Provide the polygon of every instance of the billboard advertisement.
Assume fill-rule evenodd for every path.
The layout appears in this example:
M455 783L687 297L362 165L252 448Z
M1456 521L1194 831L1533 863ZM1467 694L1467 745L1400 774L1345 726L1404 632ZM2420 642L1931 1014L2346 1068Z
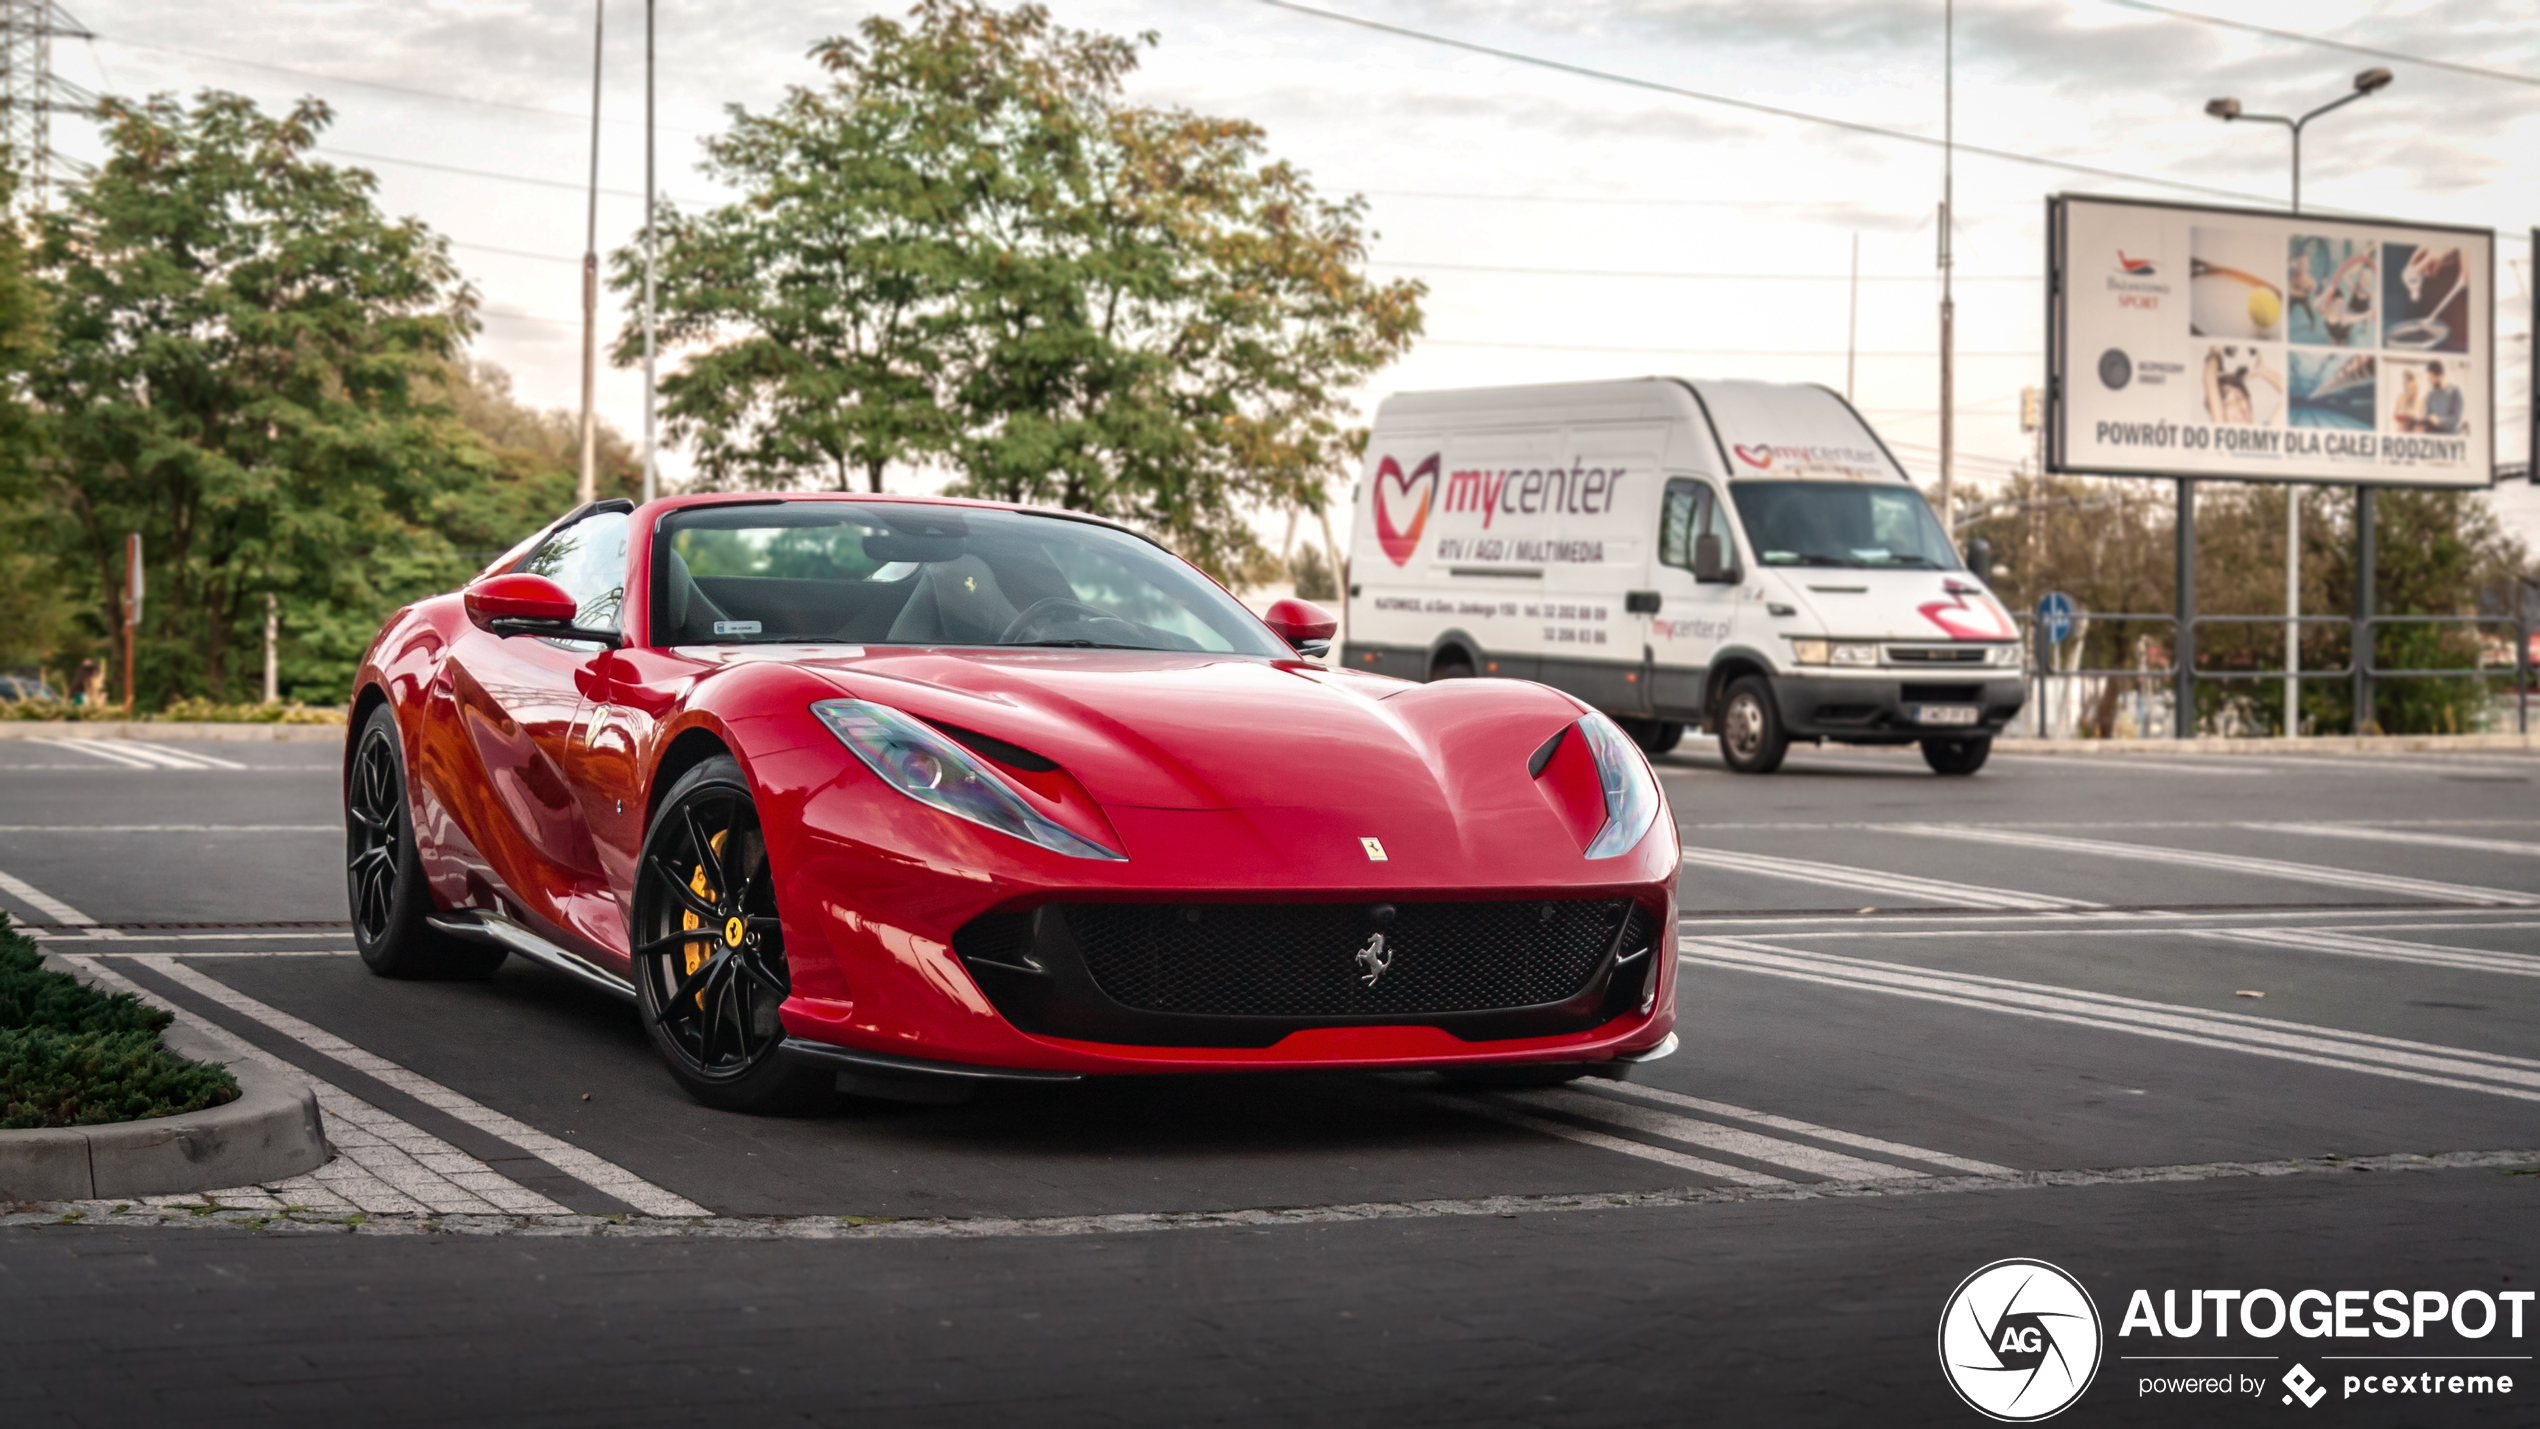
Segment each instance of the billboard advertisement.
M2063 195L2049 198L2048 445L2051 468L2071 473L2479 488L2491 484L2495 457L2493 231Z

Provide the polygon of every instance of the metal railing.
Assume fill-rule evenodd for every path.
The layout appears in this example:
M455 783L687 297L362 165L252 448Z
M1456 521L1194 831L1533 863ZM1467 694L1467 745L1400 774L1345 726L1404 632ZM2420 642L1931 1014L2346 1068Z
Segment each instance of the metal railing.
M2045 679L2097 679L2169 684L2173 689L2175 738L2190 738L2197 730L2196 684L2201 681L2351 680L2358 731L2371 720L2375 684L2383 679L2443 679L2514 680L2516 733L2527 734L2533 669L2531 642L2534 626L2528 615L2498 616L2379 615L2361 619L2346 616L2202 615L2191 618L2187 662L2177 660L2179 617L2167 612L2076 612L2073 623L2161 627L2170 632L2163 665L2059 668L2051 656L2054 649L2032 614L2024 612L2014 617L2024 629L2025 674L2034 684L2038 729L2043 735ZM2289 625L2343 630L2347 636L2347 656L2343 665L2292 668L2218 668L2205 664L2207 652L2193 634L2206 627ZM2480 661L2467 666L2385 667L2376 663L2378 639L2385 628L2407 626L2492 628L2513 633L2513 661L2509 664ZM2287 733L2299 732L2298 711L2288 711Z

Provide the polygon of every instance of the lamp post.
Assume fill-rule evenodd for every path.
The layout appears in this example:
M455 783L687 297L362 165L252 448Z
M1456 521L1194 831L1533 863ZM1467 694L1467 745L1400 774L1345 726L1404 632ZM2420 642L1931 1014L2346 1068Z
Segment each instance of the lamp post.
M2351 92L2297 117L2246 113L2236 98L2217 98L2207 102L2205 113L2228 122L2241 121L2280 124L2291 134L2291 212L2301 212L2301 144L2304 127L2313 120L2386 87L2394 79L2388 68L2376 67L2355 74ZM2285 659L2285 733L2289 737L2299 733L2300 485L2288 483ZM2354 647L2357 694L2355 732L2361 733L2368 718L2370 627L2359 625ZM2359 558L2369 549L2371 488L2359 485L2356 489ZM2357 619L2368 622L2370 573L2359 566Z

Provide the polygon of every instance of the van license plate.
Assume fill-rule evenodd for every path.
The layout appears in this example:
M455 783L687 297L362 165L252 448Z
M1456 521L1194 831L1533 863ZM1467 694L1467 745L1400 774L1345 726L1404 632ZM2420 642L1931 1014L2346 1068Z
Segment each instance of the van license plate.
M1971 705L1923 705L1915 707L1915 716L1917 724L1949 726L1973 725L1978 722L1979 707Z

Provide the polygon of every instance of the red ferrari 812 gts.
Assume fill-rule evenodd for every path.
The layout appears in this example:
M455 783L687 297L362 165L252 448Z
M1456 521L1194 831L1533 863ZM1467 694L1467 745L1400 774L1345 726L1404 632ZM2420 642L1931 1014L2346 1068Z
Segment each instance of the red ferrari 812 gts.
M836 1092L939 1101L991 1080L1224 1071L1430 1068L1477 1081L1610 1075L1673 1049L1675 826L1646 759L1607 717L1546 686L1491 678L1421 685L1319 666L1333 617L1297 600L1257 617L1195 568L1133 531L1075 514L942 499L719 496L586 505L522 544L460 592L414 603L387 622L360 667L346 758L349 899L360 955L387 977L482 977L515 952L631 1000L670 1074L700 1102L747 1111L799 1106Z

